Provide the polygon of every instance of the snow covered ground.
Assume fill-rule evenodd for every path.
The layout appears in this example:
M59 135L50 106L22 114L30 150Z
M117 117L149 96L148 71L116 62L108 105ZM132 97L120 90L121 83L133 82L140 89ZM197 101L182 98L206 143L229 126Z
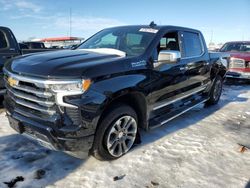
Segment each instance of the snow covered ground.
M92 157L81 160L74 158L62 153L48 150L31 141L20 135L18 135L9 127L4 112L0 113L0 187L7 187L3 182L9 181L18 176L24 176L24 181L16 183L16 187L52 187L68 188L81 187L85 188L92 187L171 187L185 187L189 188L194 187L221 187L244 188L249 186L250 178L250 150L239 152L240 144L250 147L250 85L232 85L225 87L222 98L219 104L205 109L202 105L181 116L162 127L149 132L142 132L142 144L133 148L128 154L115 161L105 162L99 161ZM40 173L41 177L37 177L36 172L40 169L45 170L45 174ZM114 176L121 176L120 180L114 181Z

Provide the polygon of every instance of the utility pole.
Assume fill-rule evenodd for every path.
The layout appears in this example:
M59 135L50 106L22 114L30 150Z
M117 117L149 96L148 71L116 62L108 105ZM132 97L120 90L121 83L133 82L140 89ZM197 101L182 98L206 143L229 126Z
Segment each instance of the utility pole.
M211 36L210 43L212 43L213 39L213 30L211 30Z
M72 30L72 12L70 7L70 18L69 25L70 27L69 30L70 28L69 35L71 38Z

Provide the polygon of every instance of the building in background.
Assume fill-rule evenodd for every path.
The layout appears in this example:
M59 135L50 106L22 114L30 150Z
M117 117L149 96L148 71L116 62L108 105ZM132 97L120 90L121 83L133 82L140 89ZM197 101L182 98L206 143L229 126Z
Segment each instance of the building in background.
M216 51L220 49L223 45L223 43L219 43L217 44L213 42L210 42L208 45L208 49L211 51Z
M55 37L51 38L36 39L32 39L32 41L37 42L43 42L46 48L72 48L70 47L78 45L85 40L83 39L85 38L75 37Z

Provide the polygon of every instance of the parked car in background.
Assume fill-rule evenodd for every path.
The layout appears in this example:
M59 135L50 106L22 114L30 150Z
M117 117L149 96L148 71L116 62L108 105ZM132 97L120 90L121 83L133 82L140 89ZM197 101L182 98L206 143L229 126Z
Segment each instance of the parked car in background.
M105 29L84 42L76 50L68 50L46 53L34 54L27 56L15 58L5 64L4 68L7 91L5 98L5 105L11 127L18 132L36 140L43 145L50 148L76 154L80 151L87 151L99 159L116 159L127 153L139 138L139 129L152 129L163 125L178 116L186 112L199 104L205 103L209 105L215 104L219 101L222 90L223 80L226 73L226 68L220 60L224 57L222 53L208 53L205 41L201 32L197 30L172 26L158 26L151 24L147 26L127 26Z
M29 48L26 44L22 43L19 43L19 46L21 50L25 49L29 49Z
M32 46L31 45L31 43L23 43L19 44L16 39L14 35L10 29L5 27L1 27L0 25L0 96L1 96L5 93L5 89L3 79L3 73L2 69L4 65L5 62L16 56L27 54L31 53L49 51L54 50L56 49L45 49L45 46L44 48L34 49L30 49L28 45ZM42 47L45 45L39 44L41 48Z
M228 67L228 71L226 75L227 78L246 79L250 79L250 41L236 41L234 42L228 42L224 44L220 50L220 52L226 52L230 54L230 59Z
M28 49L46 49L46 48L43 42L23 42L24 45L28 46Z

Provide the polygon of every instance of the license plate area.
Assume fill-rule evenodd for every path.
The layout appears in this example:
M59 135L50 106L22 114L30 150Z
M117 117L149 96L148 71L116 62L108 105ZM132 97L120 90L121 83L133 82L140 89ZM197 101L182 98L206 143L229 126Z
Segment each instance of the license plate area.
M14 130L21 134L25 131L24 126L18 121L11 117L8 117L10 125Z

